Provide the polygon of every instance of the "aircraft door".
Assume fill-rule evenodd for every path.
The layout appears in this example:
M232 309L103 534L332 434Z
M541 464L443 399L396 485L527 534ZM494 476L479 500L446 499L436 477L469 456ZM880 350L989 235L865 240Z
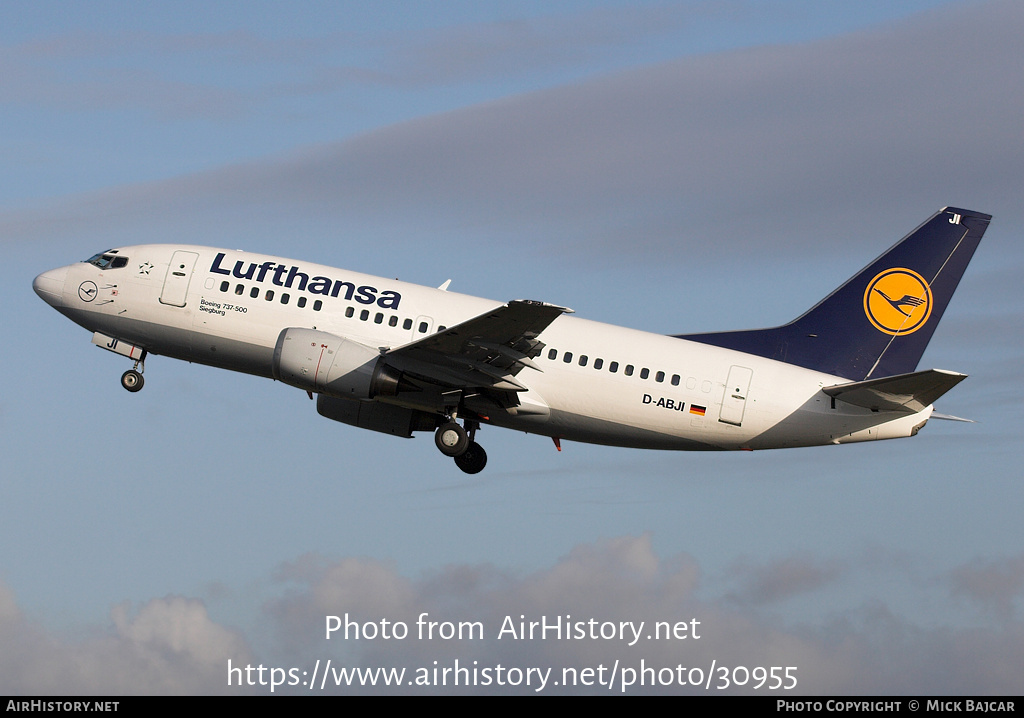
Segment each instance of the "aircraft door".
M187 293L194 267L198 258L198 253L183 251L175 251L170 262L159 301L164 304L180 307L184 307L186 303Z
M748 368L734 365L730 369L724 392L719 420L724 423L741 426L746 404L746 398L752 376L752 370Z

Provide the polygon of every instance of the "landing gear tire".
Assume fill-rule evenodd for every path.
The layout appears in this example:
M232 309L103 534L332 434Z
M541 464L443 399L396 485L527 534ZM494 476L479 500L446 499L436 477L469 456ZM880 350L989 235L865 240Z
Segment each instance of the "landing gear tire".
M121 378L121 383L124 388L130 392L138 392L144 387L144 379L141 373L133 369L132 370L125 371Z
M486 465L487 459L486 453L482 447L475 442L471 442L462 454L454 458L456 465L464 472L468 474L476 474L483 470Z
M451 457L459 457L466 451L470 444L470 442L467 432L457 422L447 422L438 428L435 434L435 442L438 449L445 455Z

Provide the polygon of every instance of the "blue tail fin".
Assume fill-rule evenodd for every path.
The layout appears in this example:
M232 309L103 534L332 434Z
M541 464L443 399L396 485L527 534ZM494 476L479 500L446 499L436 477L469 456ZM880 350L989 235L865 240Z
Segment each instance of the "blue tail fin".
M948 207L933 216L802 316L784 326L768 329L676 336L689 340L750 353L858 381L913 372L990 221L991 215Z

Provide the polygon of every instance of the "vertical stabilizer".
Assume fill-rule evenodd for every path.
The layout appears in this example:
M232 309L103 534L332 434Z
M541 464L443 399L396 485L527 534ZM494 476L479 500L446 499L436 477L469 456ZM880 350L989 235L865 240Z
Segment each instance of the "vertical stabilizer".
M683 339L733 349L860 381L873 378L914 372L932 335L990 221L991 215L947 206L933 216L799 318L783 326L767 329L676 336Z

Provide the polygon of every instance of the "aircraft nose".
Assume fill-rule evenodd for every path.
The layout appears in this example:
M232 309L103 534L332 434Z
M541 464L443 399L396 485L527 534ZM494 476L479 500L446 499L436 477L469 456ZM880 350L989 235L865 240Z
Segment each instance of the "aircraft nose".
M33 280L33 289L45 302L54 307L58 307L62 306L63 298L63 289L68 270L67 266L66 267L50 270L39 275Z

